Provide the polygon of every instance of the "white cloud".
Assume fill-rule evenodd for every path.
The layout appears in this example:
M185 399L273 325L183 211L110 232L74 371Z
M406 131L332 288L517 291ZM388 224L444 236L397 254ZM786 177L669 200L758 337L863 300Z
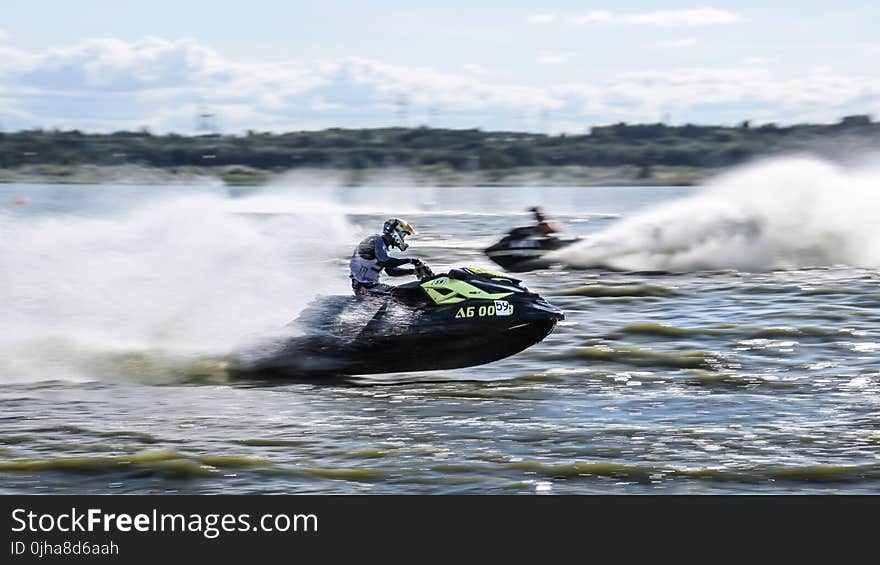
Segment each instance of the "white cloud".
M535 59L538 64L549 65L556 65L564 63L572 56L572 53L545 53Z
M725 69L705 68L683 68L671 71L646 71L622 73L600 84L568 85L556 88L554 92L579 107L584 119L595 119L597 123L656 121L669 113L673 123L736 123L744 119L758 119L783 123L802 122L809 119L833 121L849 113L866 113L871 100L880 100L880 79L869 76L852 76L845 78L825 71L782 77L767 69L750 67Z
M872 112L880 100L880 78L873 74L852 75L835 68L817 67L804 72L786 74L753 60L735 68L682 68L616 73L608 78L579 84L553 83L527 84L515 78L504 79L478 65L466 65L459 73L441 72L429 68L394 65L375 60L351 58L336 61L259 64L235 62L195 40L148 39L130 42L113 39L90 40L62 49L32 52L0 48L0 117L6 130L61 125L87 130L105 131L150 125L155 131L192 132L198 107L204 104L217 114L224 131L302 129L306 127L377 127L399 123L397 103L404 99L410 106L410 116L437 115L431 125L494 128L525 127L522 117L549 114L555 126L626 121L655 121L668 112L675 119L706 123L734 123L746 119L802 121L807 116ZM549 65L564 63L576 54L544 52L537 61ZM684 47L694 44L687 38L672 41L670 46ZM541 130L541 119L530 127Z
M0 73L14 71L28 68L34 64L38 58L36 55L15 49L0 47Z
M552 23L556 20L556 14L552 13L545 13L543 14L538 14L527 17L526 21L529 23L539 25L544 25Z
M323 97L317 96L308 101L308 105L309 109L320 112L339 110L346 107L342 104L327 102Z
M373 90L373 94L384 100L392 100L402 94L406 95L411 103L439 106L471 110L492 108L547 107L556 107L560 104L542 88L511 85L492 84L470 77L437 72L431 69L396 66L371 60L351 58L345 61L339 68L341 72L335 79L343 82L350 81Z
M31 54L11 49L2 50L9 67L0 67L0 71L15 71L21 85L41 90L52 90L64 92L89 91L116 92L161 90L202 89L208 95L235 91L243 95L269 91L292 93L301 92L321 83L314 71L287 65L244 65L230 62L211 49L191 39L168 40L153 37L130 43L117 39L89 39L72 47Z
M659 47L664 48L677 49L681 49L693 47L698 44L698 40L691 38L682 38L682 39L662 41L656 44Z
M583 15L575 17L573 21L578 24L601 24L614 23L668 27L693 26L705 26L738 23L742 18L737 14L729 11L712 8L699 8L701 9L659 11L643 13L616 14L606 11L593 11Z
M8 39L9 35L8 34L5 30L0 29L0 41L4 41Z
M613 13L606 11L592 11L590 12L574 18L574 22L578 24L595 24L611 22L614 18Z
M477 64L466 64L462 66L463 70L470 74L475 75L484 75L488 73L487 69L481 65Z
M703 8L688 10L664 11L626 15L621 18L629 23L671 27L676 26L701 26L736 23L741 20L739 15L728 11L711 8Z

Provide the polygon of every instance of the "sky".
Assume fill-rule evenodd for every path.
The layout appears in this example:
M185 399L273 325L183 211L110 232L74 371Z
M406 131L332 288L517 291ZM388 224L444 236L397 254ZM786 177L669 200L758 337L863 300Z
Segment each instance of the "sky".
M157 133L195 134L213 129L228 133L398 126L421 126L584 134L593 126L620 122L686 124L832 123L849 114L880 115L880 2L848 0L629 1L403 1L149 0L6 1L0 16L0 128L6 132L30 128L112 131L148 128Z

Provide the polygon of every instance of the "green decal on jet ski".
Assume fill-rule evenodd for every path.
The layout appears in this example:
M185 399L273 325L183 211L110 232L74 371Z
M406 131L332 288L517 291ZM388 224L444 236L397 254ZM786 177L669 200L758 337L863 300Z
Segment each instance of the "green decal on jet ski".
M437 304L452 304L461 302L472 299L485 300L496 300L510 296L513 292L489 293L479 288L464 281L448 277L439 277L420 284L431 299Z
M510 276L500 272L492 270L474 266L469 266L464 268L473 273L477 274L486 275L490 277L503 279L504 280L514 280Z

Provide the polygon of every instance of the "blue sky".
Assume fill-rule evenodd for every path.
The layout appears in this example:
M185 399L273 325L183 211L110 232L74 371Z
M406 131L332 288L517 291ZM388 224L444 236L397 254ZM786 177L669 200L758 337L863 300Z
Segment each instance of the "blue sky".
M310 2L254 0L248 2L80 0L73 2L32 0L5 6L0 21L0 125L7 130L35 127L108 131L146 126L158 131L194 132L197 112L210 111L223 131L320 129L326 127L372 127L402 124L581 133L593 125L617 122L734 123L747 119L760 123L830 122L852 113L880 114L880 30L880 3L848 1L659 1L431 2Z

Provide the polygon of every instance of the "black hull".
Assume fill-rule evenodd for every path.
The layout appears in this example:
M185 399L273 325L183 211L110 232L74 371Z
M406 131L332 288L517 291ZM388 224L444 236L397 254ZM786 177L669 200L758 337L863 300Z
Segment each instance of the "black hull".
M557 320L550 319L523 323L511 327L490 329L480 332L471 332L445 336L440 340L426 336L398 337L392 340L380 339L357 340L352 344L330 337L312 337L294 338L279 351L232 370L233 376L241 378L267 378L308 379L375 374L457 369L490 363L516 354L541 341L554 330Z
M540 255L531 258L520 255L504 254L489 255L489 259L507 271L512 272L524 272L552 267L552 262L542 259Z
M579 239L542 238L538 239L514 239L506 237L484 251L490 260L510 272L523 272L551 267L554 263L546 258L549 253L563 248L574 243Z

